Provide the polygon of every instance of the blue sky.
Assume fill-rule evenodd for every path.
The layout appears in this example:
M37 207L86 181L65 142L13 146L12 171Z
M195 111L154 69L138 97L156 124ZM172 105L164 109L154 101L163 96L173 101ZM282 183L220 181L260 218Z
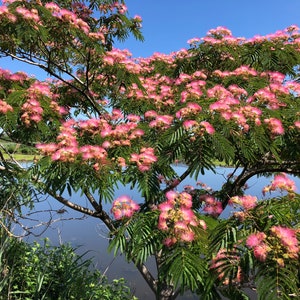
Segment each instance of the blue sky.
M130 16L139 15L143 18L143 26L142 30L145 38L144 42L138 42L131 38L124 43L115 46L128 49L133 53L133 57L146 57L150 56L155 52L169 53L175 51L188 47L187 40L194 37L203 37L209 29L215 28L218 26L224 26L230 29L234 36L241 36L249 38L258 34L263 35L283 29L293 24L300 26L300 0L288 0L284 1L278 0L208 0L204 1L200 0L127 0L126 2ZM7 60L0 60L0 67L14 71L23 70L31 74L37 73L34 68L24 68L21 64L12 63ZM41 74L39 71L36 77L41 78Z
M145 57L149 56L155 52L169 53L187 47L187 40L194 37L203 37L209 29L215 28L218 26L224 26L230 29L234 36L243 36L248 38L258 34L263 35L283 29L293 24L300 26L300 0L221 0L184 0L127 0L126 2L130 15L140 15L143 19L143 33L146 41L142 43L130 39L123 45L118 44L119 48L127 48L132 52L134 57Z

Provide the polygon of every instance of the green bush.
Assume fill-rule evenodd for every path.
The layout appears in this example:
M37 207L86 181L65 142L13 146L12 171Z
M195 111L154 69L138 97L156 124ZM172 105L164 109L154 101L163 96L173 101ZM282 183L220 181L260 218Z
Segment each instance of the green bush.
M106 277L92 267L92 261L89 259L83 259L83 255L76 254L73 248L68 244L57 247L51 247L46 239L43 245L36 242L31 245L13 238L2 238L0 249L0 265L1 269L0 280L0 298L7 300L26 300L57 299L55 300L72 299L80 300L93 299L109 300L138 299L132 295L129 287L125 286L125 279L116 279L109 283Z

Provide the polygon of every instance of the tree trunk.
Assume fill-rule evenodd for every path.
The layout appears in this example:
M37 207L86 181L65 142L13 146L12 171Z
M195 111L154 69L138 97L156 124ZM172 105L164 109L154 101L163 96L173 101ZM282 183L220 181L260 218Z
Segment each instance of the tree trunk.
M177 295L177 293L175 296L174 289L172 286L165 284L161 284L157 292L156 299L157 300L172 300L176 299Z

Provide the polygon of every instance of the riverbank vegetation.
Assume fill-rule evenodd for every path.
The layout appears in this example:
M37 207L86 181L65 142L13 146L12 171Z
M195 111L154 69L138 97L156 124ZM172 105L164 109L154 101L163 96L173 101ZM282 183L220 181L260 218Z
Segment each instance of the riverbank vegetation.
M70 245L66 244L58 246L51 246L49 241L45 240L41 243L37 243L29 244L12 237L8 237L5 232L1 230L2 234L0 240L0 266L1 270L0 281L0 299L13 300L41 299L50 300L56 299L57 300L84 300L88 299L111 300L138 299L133 296L124 279L116 279L111 282L92 265L92 259L85 259L86 253L82 255L78 255Z

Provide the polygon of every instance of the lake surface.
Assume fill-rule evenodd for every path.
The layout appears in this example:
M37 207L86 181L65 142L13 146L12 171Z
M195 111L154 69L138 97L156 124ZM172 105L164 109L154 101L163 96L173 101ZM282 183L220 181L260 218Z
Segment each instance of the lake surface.
M30 216L32 220L27 220L28 225L33 225L38 224L40 220L47 221L50 216L53 222L44 233L45 226L36 227L33 231L36 234L41 236L39 237L28 236L25 240L30 241L42 239L48 237L53 245L58 245L61 243L71 243L74 247L78 247L78 252L83 253L89 251L87 257L92 257L96 267L110 279L123 277L139 299L144 300L153 300L154 296L142 277L133 264L125 262L122 256L113 257L113 254L107 252L108 241L107 236L108 231L99 219L85 216L80 213L65 207L54 199L49 198L45 201L37 204L35 208L38 211L44 211ZM205 175L199 177L198 180L205 183L214 189L219 189L224 182L227 175L233 171L233 169L219 167L216 174L208 170ZM246 193L262 198L262 191L263 187L269 184L272 178L258 177L260 178L253 178L248 182L249 188ZM128 195L139 203L139 196L137 192L126 187L118 189L115 194L115 198L124 194ZM86 199L78 194L74 194L71 199L76 199L76 203L83 204L88 203ZM187 178L180 186L177 190L186 185L191 185L195 186L196 181L191 178ZM199 299L193 295L187 294L176 299ZM185 166L176 166L177 170L179 174L185 171ZM147 265L151 271L155 274L155 270L153 265L150 260ZM294 178L299 192L300 182L299 178ZM227 216L231 213L228 209L223 212L223 216ZM61 214L54 211L64 209L67 211ZM110 203L106 206L110 210ZM277 195L274 192L273 196Z

